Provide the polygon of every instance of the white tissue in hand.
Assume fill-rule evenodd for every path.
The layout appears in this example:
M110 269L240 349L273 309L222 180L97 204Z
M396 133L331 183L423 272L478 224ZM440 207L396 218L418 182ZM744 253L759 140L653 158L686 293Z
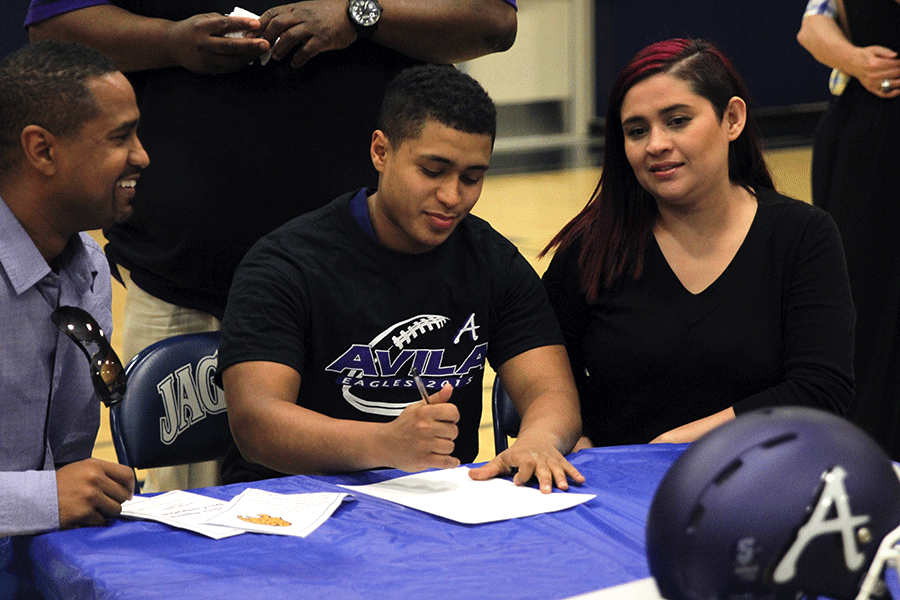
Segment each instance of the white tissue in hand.
M258 19L259 16L243 8L235 6L231 13L225 16L241 17L245 17ZM265 66L271 57L272 51L271 49L259 58L261 65ZM225 34L225 37L245 37L245 31L236 31Z
M245 9L236 6L231 13L225 16L245 17L254 18L259 18L259 16Z

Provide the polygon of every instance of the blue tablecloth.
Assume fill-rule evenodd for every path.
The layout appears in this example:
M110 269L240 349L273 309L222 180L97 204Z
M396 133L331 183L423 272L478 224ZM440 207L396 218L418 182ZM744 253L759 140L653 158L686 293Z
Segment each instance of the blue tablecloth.
M645 559L644 527L650 500L663 475L685 446L657 445L591 449L569 457L588 480L578 491L595 494L597 498L566 511L489 524L463 525L364 495L343 503L328 521L306 538L250 534L215 540L153 522L116 520L104 527L49 533L24 540L20 551L38 589L48 598L107 599L248 599L417 599L564 598L650 576ZM367 484L403 474L397 471L379 471L331 477L295 476L255 483L252 487L283 493L344 490L335 484ZM205 495L228 500L250 485L242 484L199 490Z

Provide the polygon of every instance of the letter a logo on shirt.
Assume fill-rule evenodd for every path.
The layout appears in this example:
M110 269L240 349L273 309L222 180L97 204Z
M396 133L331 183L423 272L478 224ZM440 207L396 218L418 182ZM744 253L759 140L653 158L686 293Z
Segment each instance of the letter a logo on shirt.
M470 333L473 341L478 341L478 336L476 330L480 327L475 324L475 317L473 312L468 318L464 325L457 333L454 339L453 343L458 344L463 333L468 332Z
M856 528L868 522L871 518L866 515L854 516L851 511L848 495L844 483L847 473L843 467L837 465L823 476L824 483L817 503L809 519L798 531L796 539L778 565L773 574L773 580L777 583L789 582L796 575L796 564L803 552L812 540L822 535L840 533L842 538L844 558L848 570L855 571L864 565L865 556L858 548L856 538ZM832 511L836 514L833 518L827 518Z

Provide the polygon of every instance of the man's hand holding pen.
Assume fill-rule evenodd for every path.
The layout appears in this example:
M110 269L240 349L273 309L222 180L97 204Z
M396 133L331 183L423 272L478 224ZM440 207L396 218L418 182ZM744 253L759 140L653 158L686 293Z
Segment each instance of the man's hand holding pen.
M394 455L390 464L404 471L415 472L430 468L455 468L461 463L458 459L450 455L455 447L455 440L458 434L457 423L460 417L457 406L449 402L453 392L453 387L447 384L430 396L416 371L413 376L423 402L414 403L405 408L397 418L389 424L390 436L388 443Z

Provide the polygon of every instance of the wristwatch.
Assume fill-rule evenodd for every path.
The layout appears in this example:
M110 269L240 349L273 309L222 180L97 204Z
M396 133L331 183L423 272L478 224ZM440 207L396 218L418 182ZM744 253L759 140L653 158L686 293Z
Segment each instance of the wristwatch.
M382 13L382 9L377 0L350 0L348 8L348 14L351 22L355 27L358 33L358 39L367 39L376 31L377 25Z

